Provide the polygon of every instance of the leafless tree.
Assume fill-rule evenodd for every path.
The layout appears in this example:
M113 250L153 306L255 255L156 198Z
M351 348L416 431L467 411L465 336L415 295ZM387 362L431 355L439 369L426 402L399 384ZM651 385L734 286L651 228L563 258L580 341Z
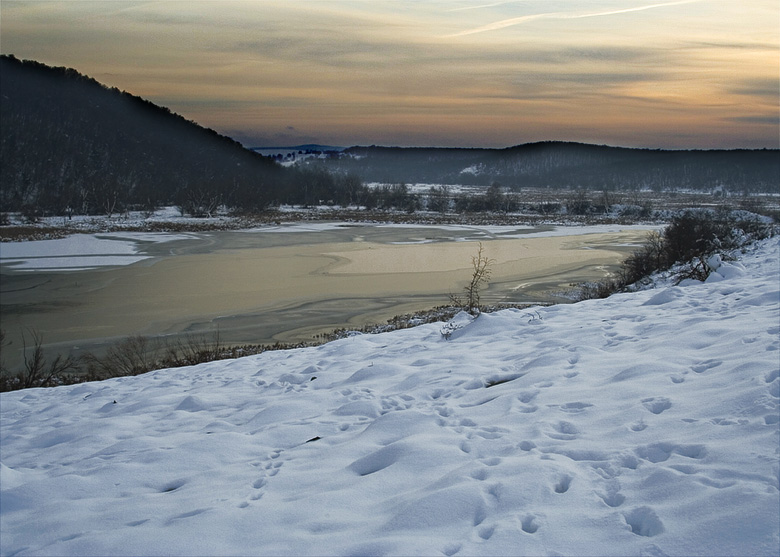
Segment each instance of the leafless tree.
M492 266L495 262L495 259L488 258L485 254L483 245L480 241L477 254L472 257L472 275L469 284L464 287L465 298L461 299L460 297L453 295L450 296L452 302L463 307L466 311L472 315L479 315L480 311L480 292L489 284L492 273Z

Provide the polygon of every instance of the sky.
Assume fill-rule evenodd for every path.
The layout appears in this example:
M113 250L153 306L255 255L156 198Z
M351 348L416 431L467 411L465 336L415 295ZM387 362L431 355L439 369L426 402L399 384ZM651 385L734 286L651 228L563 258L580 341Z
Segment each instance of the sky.
M303 144L503 147L535 141L555 140L650 148L778 148L780 130L780 4L775 0L518 0L208 1L1 1L0 6L0 52L75 69L107 85L141 96L250 146L278 146Z

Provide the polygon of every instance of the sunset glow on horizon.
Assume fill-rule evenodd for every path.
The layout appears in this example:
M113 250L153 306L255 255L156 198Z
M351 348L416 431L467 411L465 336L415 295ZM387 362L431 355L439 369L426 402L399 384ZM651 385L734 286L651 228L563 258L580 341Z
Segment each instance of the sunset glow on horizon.
M613 0L329 1L278 2L270 1L29 1L4 1L0 5L0 51L18 58L71 67L105 84L147 99L250 146L276 146L301 144L502 147L544 139L651 148L779 148L780 6L776 0Z

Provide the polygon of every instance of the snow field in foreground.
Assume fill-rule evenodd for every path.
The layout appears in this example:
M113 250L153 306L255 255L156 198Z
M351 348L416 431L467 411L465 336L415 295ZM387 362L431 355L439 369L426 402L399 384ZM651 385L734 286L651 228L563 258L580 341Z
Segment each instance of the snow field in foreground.
M0 554L54 555L268 554L409 555L773 555L780 553L780 249L773 238L736 263L725 263L705 284L693 283L567 305L457 318L458 328L445 340L441 323L378 335L360 335L314 348L276 352L88 384L0 394Z

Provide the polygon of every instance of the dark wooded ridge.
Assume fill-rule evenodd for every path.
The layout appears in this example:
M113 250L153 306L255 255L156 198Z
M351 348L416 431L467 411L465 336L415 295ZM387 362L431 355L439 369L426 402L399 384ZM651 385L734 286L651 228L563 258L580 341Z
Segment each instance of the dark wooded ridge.
M48 66L32 61L21 61L12 56L0 56L0 185L0 211L24 211L39 215L88 214L109 214L129 209L152 209L164 204L175 204L191 215L207 215L221 205L236 211L256 212L279 203L317 203L321 198L350 202L349 195L359 195L360 181L310 169L285 169L270 159L253 152L231 139L189 121L165 108L115 88L108 88L70 68Z
M551 141L520 145L503 149L352 147L321 161L315 163L331 171L354 173L365 181L393 183L466 184L487 186L497 183L507 189L537 188L607 190L619 191L649 189L656 191L696 190L709 191L716 189L742 193L780 193L780 150L658 150L625 148Z

